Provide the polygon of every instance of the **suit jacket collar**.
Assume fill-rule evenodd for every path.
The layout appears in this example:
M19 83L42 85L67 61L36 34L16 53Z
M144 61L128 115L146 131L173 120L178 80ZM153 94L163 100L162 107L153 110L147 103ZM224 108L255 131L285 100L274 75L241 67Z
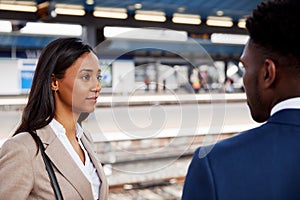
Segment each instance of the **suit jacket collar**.
M299 118L300 114L300 109L284 109L277 112L269 118L268 122L271 123L277 123L293 125L300 126L300 122Z
M86 135L84 134L81 139L81 140L89 155L97 171L99 177L101 181L101 185L99 195L99 200L104 200L108 198L107 195L107 183L106 178L101 165L100 166L100 162L97 157L95 157L93 153L90 152L93 152L93 149L91 145L92 143Z
M57 169L73 186L78 192L82 198L88 200L93 199L93 196L91 188L90 183L82 172L58 138L49 125L48 125L43 128L37 131L38 136L39 135L45 146L45 152L53 164ZM91 149L87 148L89 155L91 155ZM99 176L102 182L103 177ZM92 159L93 163L96 162ZM93 164L96 166L99 164ZM86 148L86 144L85 145Z

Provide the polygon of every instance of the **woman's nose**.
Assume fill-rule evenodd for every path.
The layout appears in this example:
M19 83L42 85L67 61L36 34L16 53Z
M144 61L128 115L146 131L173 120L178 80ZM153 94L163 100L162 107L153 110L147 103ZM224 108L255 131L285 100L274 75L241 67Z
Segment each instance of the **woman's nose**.
M99 84L94 88L91 90L96 93L98 92L98 94L101 90L101 85Z

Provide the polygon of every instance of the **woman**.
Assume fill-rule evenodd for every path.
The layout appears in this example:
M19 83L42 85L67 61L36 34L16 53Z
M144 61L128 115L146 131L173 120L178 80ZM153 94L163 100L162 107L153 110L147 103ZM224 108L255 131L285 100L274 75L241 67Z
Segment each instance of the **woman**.
M80 39L74 38L60 38L47 45L43 50L40 56L36 69L29 97L28 102L23 112L22 120L13 137L7 140L3 145L0 152L0 178L1 182L0 191L0 199L55 199L55 197L45 165L38 146L33 138L29 133L36 133L40 138L45 148L45 152L51 161L63 198L69 200L84 199L88 200L95 199L99 199L103 200L108 198L108 186L101 165L92 149L92 141L90 135L86 132L78 125L77 121L81 113L86 113L93 112L97 98L101 89L100 84L101 72L99 68L98 60L91 47L83 43Z

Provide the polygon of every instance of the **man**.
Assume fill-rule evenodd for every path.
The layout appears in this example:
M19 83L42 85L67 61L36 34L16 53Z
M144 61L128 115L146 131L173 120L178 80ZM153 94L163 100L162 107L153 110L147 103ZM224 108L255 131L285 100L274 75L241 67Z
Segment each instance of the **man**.
M251 16L246 20L246 25L250 38L244 49L241 60L245 68L244 83L248 103L253 119L258 122L267 122L257 128L246 131L236 136L217 143L207 155L202 156L206 147L202 147L197 150L190 165L184 186L182 200L209 200L213 199L228 200L287 200L300 199L300 30L300 0L271 0L259 4L253 11Z

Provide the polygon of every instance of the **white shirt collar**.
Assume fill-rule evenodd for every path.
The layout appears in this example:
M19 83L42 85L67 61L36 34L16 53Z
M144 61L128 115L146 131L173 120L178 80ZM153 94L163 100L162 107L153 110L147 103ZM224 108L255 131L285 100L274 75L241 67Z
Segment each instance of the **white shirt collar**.
M300 109L300 97L295 97L297 98L291 98L280 102L273 107L271 111L271 116L277 112L284 109Z
M65 135L66 133L66 131L62 124L61 124L56 120L53 117L53 119L49 124L52 129L53 129L57 136L61 135ZM82 136L84 131L83 130L81 126L77 123L76 126L76 137L79 139L81 139Z
M82 128L81 128L79 124L77 124L76 131L76 136L78 139L79 144L84 152L85 156L85 163L83 164L78 155L73 148L66 135L66 133L65 129L62 124L60 124L57 120L53 119L49 124L57 136L77 165L89 181L90 181L94 198L94 199L98 199L99 194L99 190L101 183L101 182L98 176L96 169L89 156L88 153L85 148L81 141L81 138L84 132Z

